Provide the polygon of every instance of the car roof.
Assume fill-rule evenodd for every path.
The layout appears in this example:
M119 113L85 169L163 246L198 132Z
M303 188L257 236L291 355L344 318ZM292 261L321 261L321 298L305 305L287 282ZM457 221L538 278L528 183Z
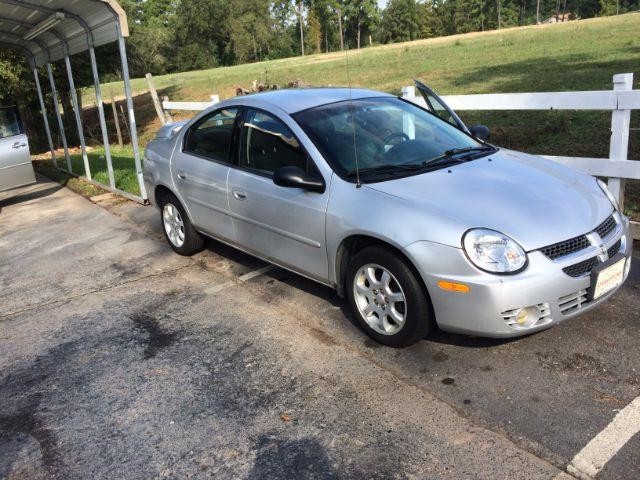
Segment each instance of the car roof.
M354 99L358 99L376 97L393 97L393 95L373 90L351 88L301 88L297 89L286 89L259 93L242 97L244 105L259 107L276 106L283 110L288 114L292 114L315 107L332 103Z

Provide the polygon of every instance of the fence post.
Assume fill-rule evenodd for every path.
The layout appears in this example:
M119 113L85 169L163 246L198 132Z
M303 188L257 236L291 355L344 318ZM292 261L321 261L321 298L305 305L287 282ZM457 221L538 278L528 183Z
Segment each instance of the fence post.
M162 125L167 125L167 119L164 112L156 89L153 82L153 77L151 73L146 73L145 77L147 81L151 97L158 117Z
M621 110L617 109L612 112L610 151L609 159L614 160L627 160L628 154L629 132L630 124L631 110ZM618 201L621 210L625 209L624 208L625 179L621 178L609 178L608 185L612 193ZM633 73L626 73L613 75L614 91L625 91L632 90L633 86Z
M118 140L118 144L121 149L123 148L123 141L121 129L117 111L116 107L116 103L112 92L111 94L111 104L117 135Z
M404 86L406 87L402 87L402 98L409 99L415 97L415 87L413 86Z
M169 123L173 123L173 118L172 114L170 110L164 110L164 104L162 107L165 113L167 120ZM163 96L162 101L164 102L162 103L170 101L168 96Z

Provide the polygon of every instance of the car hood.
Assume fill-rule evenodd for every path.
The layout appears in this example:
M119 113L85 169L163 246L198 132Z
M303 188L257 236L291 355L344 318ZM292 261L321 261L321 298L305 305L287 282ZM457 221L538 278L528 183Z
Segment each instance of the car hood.
M525 250L530 251L590 232L612 213L613 207L598 185L595 179L552 161L531 155L507 150L500 150L493 155L428 173L366 185L370 188L404 200L426 214L425 219L431 225L424 225L427 237L420 240L433 240L460 248L462 235L469 229L478 227L496 230L508 235L520 243ZM444 232L433 233L433 224L441 226Z

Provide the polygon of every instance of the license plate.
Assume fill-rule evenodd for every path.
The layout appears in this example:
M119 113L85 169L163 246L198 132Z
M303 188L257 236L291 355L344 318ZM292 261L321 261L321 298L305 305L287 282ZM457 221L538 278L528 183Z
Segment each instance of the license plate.
M593 296L594 300L598 298L622 284L626 259L624 258L599 272L595 284Z

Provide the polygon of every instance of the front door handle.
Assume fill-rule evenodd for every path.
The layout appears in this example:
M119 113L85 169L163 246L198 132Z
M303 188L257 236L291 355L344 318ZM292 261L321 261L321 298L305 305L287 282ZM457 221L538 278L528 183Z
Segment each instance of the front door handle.
M15 142L12 147L13 149L17 149L26 147L28 145L25 143Z
M245 192L237 189L233 189L232 192L234 197L239 200L245 200L247 196Z

